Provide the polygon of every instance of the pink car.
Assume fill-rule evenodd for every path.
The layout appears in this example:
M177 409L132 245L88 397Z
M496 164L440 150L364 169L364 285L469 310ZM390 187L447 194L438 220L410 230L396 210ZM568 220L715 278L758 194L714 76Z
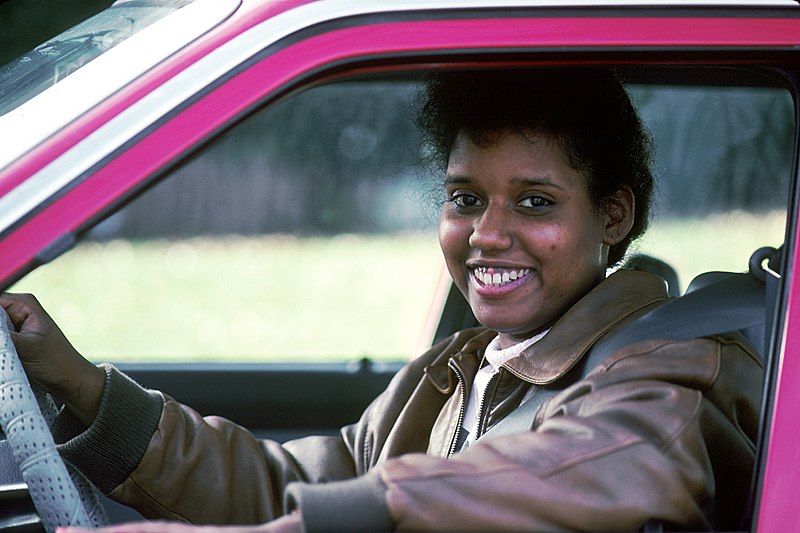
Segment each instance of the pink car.
M800 5L793 1L601 1L383 0L379 2L279 0L122 1L0 69L0 290L36 292L71 337L98 361L111 359L141 382L163 390L204 413L224 415L265 436L279 439L334 430L355 419L407 358L475 320L441 269L427 200L430 187L417 160L424 155L408 107L426 74L442 70L611 66L617 69L655 140L659 186L653 227L627 265L663 274L674 296L693 295L717 331L686 329L687 337L743 329L763 356L766 380L750 508L744 511L743 531L773 532L799 531L794 490L800 489L797 413L800 405L800 283L792 273L798 261L798 96L800 92ZM274 322L311 297L293 291L280 302L261 292L257 279L277 277L283 287L310 286L326 269L338 277L312 286L317 316L292 319L307 323L365 320L379 332L376 345L306 345L303 339L280 344L279 329L259 340L257 324ZM37 531L42 527L8 452L1 448L0 531ZM756 281L750 301L716 299L701 289L732 277L720 271L743 273ZM214 308L225 298L212 292L205 300L180 299L214 289L219 281L234 283L252 308L239 317ZM172 348L156 338L164 322L178 329L183 319L200 348ZM320 264L333 247L390 237L391 247L351 248L332 267ZM166 291L164 303L140 322L130 303ZM349 298L360 290L370 307L368 318L347 318L343 309L362 305ZM285 247L314 241L316 255L282 256ZM209 275L200 273L215 245L223 259ZM136 256L158 250L157 269L147 272ZM138 517L104 501L112 522ZM242 335L267 348L237 347ZM370 282L369 269L389 269L398 268ZM391 325L407 336L390 345ZM128 329L111 329L114 316ZM264 270L247 271L257 261Z

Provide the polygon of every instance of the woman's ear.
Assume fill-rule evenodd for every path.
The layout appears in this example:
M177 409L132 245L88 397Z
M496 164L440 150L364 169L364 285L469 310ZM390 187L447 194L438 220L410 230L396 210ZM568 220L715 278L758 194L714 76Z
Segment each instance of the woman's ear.
M605 216L606 223L604 237L604 243L610 246L620 243L629 233L634 223L635 207L635 196L632 190L628 185L624 185L606 200L605 207Z

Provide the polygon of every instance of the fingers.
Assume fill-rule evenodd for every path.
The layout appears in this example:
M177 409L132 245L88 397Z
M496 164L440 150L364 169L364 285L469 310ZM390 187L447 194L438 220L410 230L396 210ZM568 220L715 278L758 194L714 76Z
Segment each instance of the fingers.
M14 327L10 333L12 341L22 355L36 350L42 342L43 338L56 327L52 320L35 297L30 294L19 294L1 293L0 298L0 303L6 311Z
M0 305L2 305L12 322L16 330L21 333L44 333L45 329L52 321L36 298L30 294L22 294L0 293Z
M88 361L76 350L53 320L44 310L34 296L27 294L0 294L0 303L6 310L11 318L17 332L11 332L11 339L28 376L31 381L36 383L45 392L49 392L59 397L78 419L88 427L96 416L105 385L105 372Z
M22 335L18 332L25 328L29 328L32 321L32 309L37 306L40 307L34 297L31 295L0 293L0 305L2 305L6 313L2 320L9 320L9 334L14 345L19 350L26 351L29 340L26 335Z
M188 533L192 527L185 524L175 522L149 521L147 522L137 522L114 525L96 529L72 528L57 528L56 533Z
M298 516L291 519L292 526L288 528L289 520L285 517L267 524L247 526L196 526L184 523L176 522L155 521L137 522L113 525L97 529L69 528L58 528L55 533L285 533L299 533L303 530Z

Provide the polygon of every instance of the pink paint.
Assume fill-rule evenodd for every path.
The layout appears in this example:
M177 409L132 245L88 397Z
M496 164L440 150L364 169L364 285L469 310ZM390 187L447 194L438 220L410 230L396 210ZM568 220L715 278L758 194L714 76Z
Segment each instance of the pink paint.
M39 251L65 233L72 231L216 128L302 74L335 61L364 56L421 51L581 47L792 47L800 43L800 19L690 18L555 18L535 20L509 19L407 22L344 29L314 37L270 56L212 92L100 170L0 243L0 279L7 279L31 261ZM16 163L0 180L0 196L10 190L150 91L231 38L280 11L305 2L298 1L261 8L245 3L242 11L191 47L116 95L66 129L53 140ZM795 364L800 356L800 345L793 335L787 335L783 353L783 366L774 405L758 528L762 533L795 530L794 494L799 486L800 430L795 422L800 408L800 365ZM800 284L792 278L785 332L800 332ZM799 248L792 264L800 261ZM708 64L720 63L711 56Z
M0 196L4 195L103 125L155 89L211 52L250 28L283 12L313 1L314 0L281 0L268 5L258 2L247 1L228 19L190 45L103 102L57 134L54 139L42 147L33 151L11 165L0 177Z
M790 46L797 42L800 26L798 19L692 18L556 18L531 20L515 19L432 21L379 24L342 30L316 38L310 41L327 41L341 57L351 57L360 53L384 53L394 51L495 48L510 47L563 47L578 46L603 47L634 46L638 47L683 46ZM246 4L237 14L181 53L138 80L68 127L45 146L28 154L9 168L0 179L0 195L5 194L140 98L216 48L260 22L308 1L297 0L258 7ZM364 36L371 36L373 47L363 47ZM316 48L310 55L319 57L324 48Z
M778 379L772 401L772 418L768 431L768 451L761 486L760 507L757 511L757 532L785 532L797 530L798 524L796 505L796 496L800 483L800 426L797 422L800 411L800 341L797 334L800 330L800 282L793 274L789 279L789 296L784 325L784 341L779 362ZM800 247L796 247L792 265L800 265ZM795 244L800 237L800 228L795 236Z
M534 20L508 19L405 22L348 28L316 36L273 54L206 96L59 200L3 242L0 260L0 278L4 279L20 269L40 250L59 236L78 227L139 182L211 132L270 93L304 73L332 62L365 56L427 51L494 49L532 47L703 46L786 46L800 37L800 19L738 19L624 18L611 19L589 18L555 18ZM0 181L0 195L19 183L156 86L185 66L186 55L135 84L118 99L113 99L77 122L55 140L13 166ZM223 42L236 34L221 27L205 46ZM250 15L244 26L252 24L256 16ZM240 33L243 29L235 24L235 32Z

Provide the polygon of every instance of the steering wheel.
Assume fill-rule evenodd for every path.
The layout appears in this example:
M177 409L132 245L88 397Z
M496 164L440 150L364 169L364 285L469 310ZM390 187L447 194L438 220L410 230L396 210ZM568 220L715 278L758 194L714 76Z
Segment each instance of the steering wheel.
M10 337L9 329L14 327L4 310L0 307L0 425L6 436L7 442L46 531L53 532L58 527L72 526L83 527L97 527L107 524L107 519L96 490L74 467L65 463L58 453L50 429L57 412L53 398L35 390L31 387Z

